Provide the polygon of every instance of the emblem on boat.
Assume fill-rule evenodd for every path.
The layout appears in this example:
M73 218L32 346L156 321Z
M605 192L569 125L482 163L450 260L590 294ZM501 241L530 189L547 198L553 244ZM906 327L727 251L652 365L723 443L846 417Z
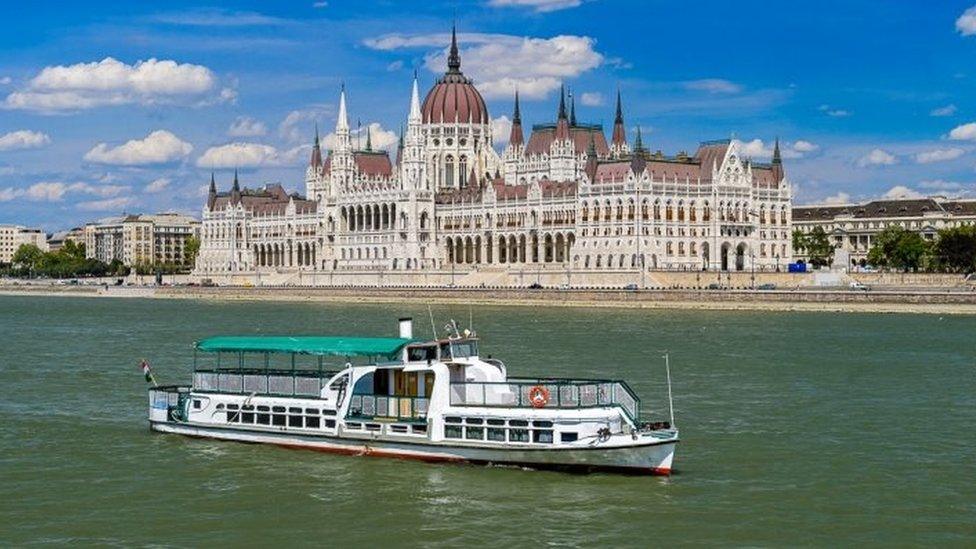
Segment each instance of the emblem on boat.
M550 399L550 393L548 389L542 386L533 386L529 392L529 398L531 405L535 408L542 408L546 406Z

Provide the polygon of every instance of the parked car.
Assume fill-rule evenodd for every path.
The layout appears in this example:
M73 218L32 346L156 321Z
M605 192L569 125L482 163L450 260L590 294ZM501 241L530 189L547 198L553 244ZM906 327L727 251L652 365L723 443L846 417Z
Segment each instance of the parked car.
M543 287L540 283L536 282L531 284L530 284L528 288L531 289L542 289Z
M712 283L708 284L707 289L712 290L718 290L722 289L722 288L721 284L717 283Z
M631 283L624 286L623 289L626 290L634 291L638 290L638 286L634 283Z
M857 281L850 282L850 289L857 291L866 291L870 290L870 287L862 283Z
M776 284L772 283L764 283L756 286L757 291L758 290L764 290L766 291L771 290L775 290L776 288Z

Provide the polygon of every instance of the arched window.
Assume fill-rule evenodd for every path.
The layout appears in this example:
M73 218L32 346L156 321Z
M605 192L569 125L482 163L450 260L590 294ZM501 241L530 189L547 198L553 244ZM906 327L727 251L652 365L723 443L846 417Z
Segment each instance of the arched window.
M468 176L467 167L467 157L463 155L459 157L459 171L458 169L459 176L458 178L459 182L459 188L467 185Z
M454 176L454 158L450 155L446 155L444 163L444 172L443 179L445 187L453 187L455 179Z

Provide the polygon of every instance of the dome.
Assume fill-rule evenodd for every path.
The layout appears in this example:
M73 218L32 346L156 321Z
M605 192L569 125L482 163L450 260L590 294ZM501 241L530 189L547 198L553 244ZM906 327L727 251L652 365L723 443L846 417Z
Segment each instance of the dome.
M460 61L455 34L452 30L452 41L447 71L427 94L422 107L422 119L424 123L465 123L488 124L489 120L488 112L484 99L475 87L470 79L466 78L460 70Z

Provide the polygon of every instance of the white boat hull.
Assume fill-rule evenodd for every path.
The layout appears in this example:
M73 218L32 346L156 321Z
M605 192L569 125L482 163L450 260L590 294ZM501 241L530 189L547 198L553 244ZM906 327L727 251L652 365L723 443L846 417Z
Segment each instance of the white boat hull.
M254 443L265 443L288 447L309 449L340 454L399 458L433 462L450 462L517 466L538 469L552 469L578 471L608 471L637 474L667 475L671 473L677 438L663 439L645 435L638 440L622 444L610 442L575 447L525 448L517 447L491 448L438 443L422 440L394 440L340 436L317 435L245 429L187 423L151 421L150 428L155 431L189 436Z

